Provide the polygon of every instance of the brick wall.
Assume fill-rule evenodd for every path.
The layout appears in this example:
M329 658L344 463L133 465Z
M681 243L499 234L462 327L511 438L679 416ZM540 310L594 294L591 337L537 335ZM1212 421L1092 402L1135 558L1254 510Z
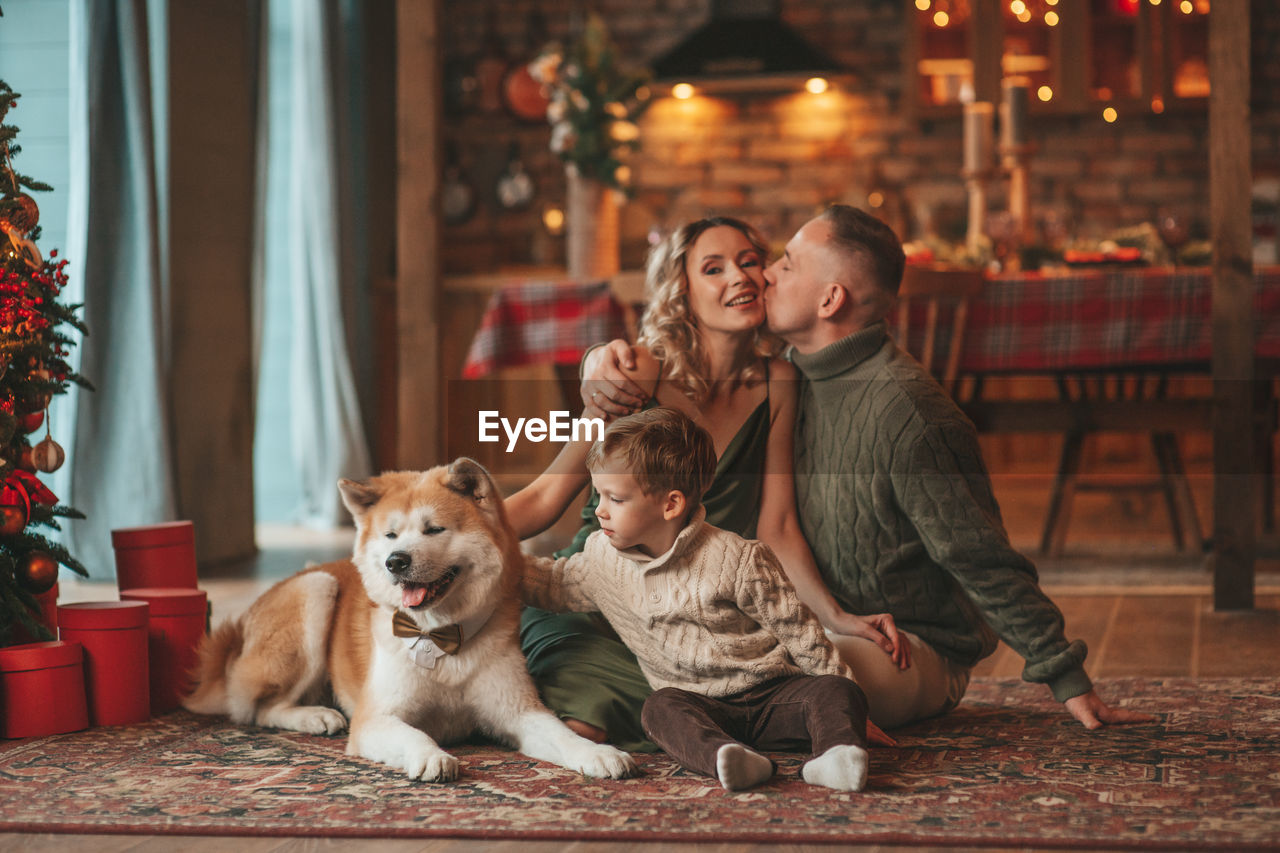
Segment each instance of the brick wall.
M961 131L959 117L918 120L906 118L902 96L908 2L895 0L782 0L783 19L853 72L851 83L822 95L776 94L695 99L687 103L659 97L642 122L642 149L633 160L635 197L623 208L623 266L641 266L649 233L712 211L742 216L761 226L775 243L783 243L801 222L834 200L868 207L868 197L883 199L876 210L906 237L915 236L926 218L942 231L962 233L965 197L960 177ZM1065 214L1081 232L1097 232L1150 220L1161 205L1181 205L1202 222L1208 218L1207 108L1198 107L1159 114L1125 115L1113 125L1094 115L1036 117L1029 131L1039 149L1031 168L1033 214L1054 210ZM547 149L548 128L495 115L451 117L447 136L458 144L463 168L481 200L473 219L448 229L446 267L450 271L482 271L506 264L553 263L563 260L563 240L546 234L539 224L542 207L564 203L562 166ZM445 5L451 58L465 63L482 53L486 31L493 31L512 57L529 53L525 32L531 11L543 14L551 37L563 37L582 4L576 0L452 0ZM705 19L710 0L595 0L624 58L643 63L662 52ZM1280 172L1280 20L1264 11L1270 0L1253 0L1254 131L1252 145L1255 172ZM525 211L501 211L491 192L513 142L538 185L538 199ZM996 186L990 203L995 210L1003 206L1003 187Z

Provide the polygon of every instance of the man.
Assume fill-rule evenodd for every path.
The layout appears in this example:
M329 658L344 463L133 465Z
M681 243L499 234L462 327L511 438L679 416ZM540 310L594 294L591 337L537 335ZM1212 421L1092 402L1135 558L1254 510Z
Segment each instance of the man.
M995 650L998 635L1026 660L1024 679L1046 684L1077 720L1092 730L1105 724L1149 721L1151 716L1109 707L1098 697L1083 667L1086 647L1065 637L1061 612L1040 590L1034 566L1010 546L972 425L930 375L889 337L885 319L895 300L905 263L900 241L884 223L857 209L837 204L799 229L780 258L765 270L768 326L791 346L789 357L801 374L795 440L796 501L801 524L823 579L842 607L853 613L889 612L911 644L911 667L902 671L872 643L857 637L830 636L853 669L869 701L872 720L885 729L948 711L964 696L972 666Z

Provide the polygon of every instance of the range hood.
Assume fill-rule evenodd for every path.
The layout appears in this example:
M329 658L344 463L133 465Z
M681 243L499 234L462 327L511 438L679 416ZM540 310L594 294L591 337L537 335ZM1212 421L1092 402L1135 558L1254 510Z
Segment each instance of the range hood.
M814 75L832 76L844 70L825 53L804 39L782 22L778 0L713 0L710 19L683 39L673 48L651 62L655 78L665 82L689 82L719 89L756 89L779 85L792 85Z

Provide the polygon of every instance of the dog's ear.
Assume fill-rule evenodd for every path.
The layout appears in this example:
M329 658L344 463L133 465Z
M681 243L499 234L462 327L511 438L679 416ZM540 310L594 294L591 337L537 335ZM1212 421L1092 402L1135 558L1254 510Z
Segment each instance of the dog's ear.
M343 478L338 481L338 486L344 504L351 513L353 517L358 519L382 497L383 491L375 480L359 481Z
M452 490L479 502L489 499L495 491L494 486L485 468L474 460L466 457L460 457L448 466L446 486Z

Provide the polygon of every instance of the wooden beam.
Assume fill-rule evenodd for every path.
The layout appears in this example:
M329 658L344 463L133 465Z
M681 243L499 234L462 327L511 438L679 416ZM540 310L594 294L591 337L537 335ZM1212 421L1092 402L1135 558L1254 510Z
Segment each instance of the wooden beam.
M1257 454L1254 404L1255 346L1252 262L1250 73L1250 15L1248 3L1215 3L1209 25L1209 64L1211 87L1209 108L1210 204L1213 279L1212 321L1214 405L1213 422L1213 551L1211 555L1215 610L1250 609L1254 606L1256 539Z
M1001 7L999 0L978 0L973 4L970 28L969 55L973 62L974 100L999 104L1001 95L1000 83L1002 78L1003 34Z
M441 372L440 318L442 279L440 260L441 226L438 210L443 86L440 35L442 0L396 0L397 213L396 244L396 344L397 358L396 467L424 468L444 461L444 391L446 379Z

